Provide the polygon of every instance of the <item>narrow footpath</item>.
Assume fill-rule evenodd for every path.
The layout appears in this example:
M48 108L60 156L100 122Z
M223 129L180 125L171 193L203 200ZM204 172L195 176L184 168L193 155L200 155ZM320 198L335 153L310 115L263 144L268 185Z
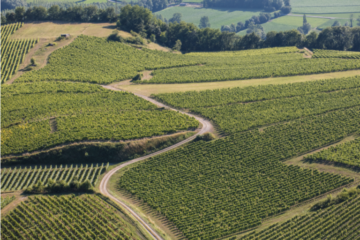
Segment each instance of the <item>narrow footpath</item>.
M199 135L213 130L212 124L207 120L195 115L177 110L155 100L145 96L139 94L135 94L135 95L144 99L158 106L159 107L163 107L170 110L177 111L180 113L185 114L191 117L193 117L202 124L201 130L194 135L176 144L161 150L145 156L138 158L132 160L124 163L111 170L102 178L99 189L101 194L108 197L114 201L119 204L129 212L146 230L154 239L159 240L164 239L148 224L134 211L127 205L122 201L118 199L110 193L108 192L107 185L111 176L121 169L134 163L136 163L169 151L181 146L195 139ZM104 88L116 91L123 91L111 86L103 86Z

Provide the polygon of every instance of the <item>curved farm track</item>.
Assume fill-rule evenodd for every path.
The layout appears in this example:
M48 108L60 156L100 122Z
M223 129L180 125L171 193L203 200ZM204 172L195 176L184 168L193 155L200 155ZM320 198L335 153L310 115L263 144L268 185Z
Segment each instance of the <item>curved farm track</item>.
M202 118L185 112L179 111L173 108L167 106L162 103L158 102L155 100L145 96L139 94L135 94L135 95L144 99L158 106L158 107L162 107L182 113L195 118L197 120L202 124L201 130L194 135L176 144L169 147L153 153L127 162L120 165L105 174L101 181L99 189L102 194L108 197L119 204L127 210L146 230L154 239L160 240L164 239L155 231L154 231L151 226L144 221L140 216L127 205L122 201L118 199L110 193L108 192L107 185L111 176L121 169L134 163L142 161L163 153L170 151L195 139L197 135L214 130L212 124L207 120ZM117 91L122 91L112 86L102 86L106 88Z

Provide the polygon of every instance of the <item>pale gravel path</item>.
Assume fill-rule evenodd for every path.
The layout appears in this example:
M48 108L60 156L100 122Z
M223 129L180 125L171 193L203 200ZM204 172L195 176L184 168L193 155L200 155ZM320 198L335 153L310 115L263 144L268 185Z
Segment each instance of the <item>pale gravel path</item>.
M195 139L197 135L199 135L213 130L213 126L209 121L198 116L193 115L167 106L166 105L148 97L139 94L135 94L135 95L144 99L158 106L159 107L163 107L170 110L177 111L180 113L185 114L191 117L193 117L200 122L202 126L201 130L194 135L176 144L161 150L145 156L138 158L132 160L124 163L111 170L102 178L99 189L100 189L100 193L108 197L119 204L127 210L146 230L154 239L159 240L164 239L148 224L134 211L127 205L122 201L118 199L110 193L108 192L107 185L111 176L121 169L127 166L137 162L143 161L150 158L166 152L170 151L187 143ZM108 85L103 87L110 90L119 91L123 91L116 88Z

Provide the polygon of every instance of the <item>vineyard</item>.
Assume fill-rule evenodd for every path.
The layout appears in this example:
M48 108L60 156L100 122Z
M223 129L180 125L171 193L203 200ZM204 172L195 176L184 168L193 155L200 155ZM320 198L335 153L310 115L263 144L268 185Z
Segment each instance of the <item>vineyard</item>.
M173 111L160 109L151 103L127 92L117 92L104 89L100 86L85 83L39 82L3 86L1 100L2 114L1 118L2 136L2 155L20 153L43 149L70 142L96 140L119 140L136 139L175 132L181 130L194 129L198 127L198 123L195 119Z
M15 24L3 25L1 27L1 54L2 58L1 63L2 64L1 71L1 83L3 83L10 79L12 75L16 73L20 64L25 60L25 56L28 52L39 40L32 39L10 40L8 39L10 36L12 34L24 24L22 23L13 23Z
M44 68L37 71L33 71L23 75L16 81L21 82L28 82L52 80L56 80L88 82L105 84L126 79L130 79L137 75L139 71L150 69L154 69L185 66L199 64L197 61L182 55L153 50L145 49L140 50L125 44L117 42L110 42L104 39L100 38L81 35L74 40L71 44L61 49L57 50L50 55L49 62Z
M15 200L16 197L14 196L9 197L11 196L2 198L1 196L1 209L2 209L12 202L14 200Z
M353 59L360 59L360 52L343 51L329 50L316 49L312 52L314 52L313 58L336 58Z
M231 134L267 125L291 120L312 115L319 114L334 110L358 106L360 102L360 77L353 77L344 79L319 81L314 82L264 86L243 88L226 89L200 92L190 92L170 94L162 94L154 96L159 100L170 104L179 108L190 108L190 110L212 120L224 133Z
M136 232L135 228L119 216L119 211L114 207L110 205L97 195L83 195L79 196L71 195L63 195L61 196L37 196L29 197L26 201L21 203L7 215L1 219L1 233L2 239L98 239L118 239L135 240L139 239Z
M307 160L319 161L326 161L343 164L350 166L360 167L360 138L359 138L350 142L344 143L335 147L330 148L306 157Z
M186 54L185 56L191 57L203 63L203 65L164 69L158 69L153 72L153 78L149 80L145 80L141 83L184 83L197 82L220 81L244 79L261 78L288 76L311 74L358 69L360 68L360 59L321 58L307 59L295 48L284 48L285 50L281 52L275 48L274 50L270 49L246 50L241 54L223 52L215 53L194 53ZM251 52L246 55L247 51Z
M177 108L192 109L203 107L207 107L218 106L237 103L245 103L249 102L299 96L304 95L335 91L347 89L358 88L360 87L360 76L355 77L336 79L322 80L298 83L273 85L267 85L253 86L242 88L236 87L236 88L199 91L193 91L173 93L166 93L153 96L156 99Z
M55 165L45 166L25 167L5 168L1 168L1 191L9 191L22 190L32 186L36 183L40 181L46 185L49 179L56 181L65 181L65 183L69 183L76 177L79 182L83 182L88 179L92 185L95 186L98 180L100 175L106 171L109 165L108 163L105 167L103 162L100 166L97 163L96 165L92 164L90 165L86 164L85 166L81 165L59 166Z
M284 165L281 161L320 147L343 138L348 135L359 131L360 113L360 106L307 117L265 128L263 132L251 131L233 134L223 139L209 142L200 141L178 150L163 154L141 164L128 171L119 180L120 187L136 196L164 215L178 227L188 239L212 239L244 230L259 225L263 219L288 209L293 205L351 182L354 180L336 175Z
M359 232L360 218L360 197L356 198L341 204L332 206L324 210L301 216L297 216L281 224L275 224L261 231L252 233L240 238L242 240L268 240L281 239L285 240L304 239L333 239L340 240L351 239L355 240L360 238Z

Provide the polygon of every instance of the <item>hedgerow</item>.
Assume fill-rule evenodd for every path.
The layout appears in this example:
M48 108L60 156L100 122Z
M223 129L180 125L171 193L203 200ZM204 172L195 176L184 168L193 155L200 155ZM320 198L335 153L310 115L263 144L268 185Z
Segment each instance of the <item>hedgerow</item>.
M2 118L1 124L2 130L2 155L14 154L43 149L65 143L86 140L118 140L135 139L174 132L181 130L193 129L198 127L198 122L194 119L174 111L159 109L154 105L130 93L124 92L116 92L104 89L100 86L81 83L64 83L43 82L30 84L14 84L2 88ZM34 88L39 89L31 93Z
M153 50L145 49L140 50L125 44L117 42L108 41L104 39L100 38L81 35L74 40L71 44L61 49L57 50L51 54L47 65L43 68L39 70L30 72L23 75L15 81L22 82L28 82L54 80L88 82L105 84L126 79L131 79L141 71L148 69L154 69L185 66L199 64L197 61L182 55Z

